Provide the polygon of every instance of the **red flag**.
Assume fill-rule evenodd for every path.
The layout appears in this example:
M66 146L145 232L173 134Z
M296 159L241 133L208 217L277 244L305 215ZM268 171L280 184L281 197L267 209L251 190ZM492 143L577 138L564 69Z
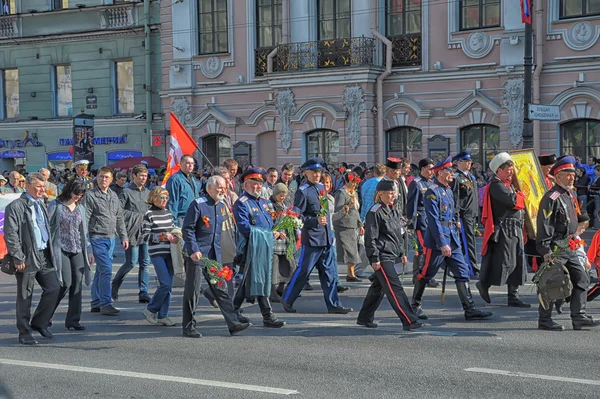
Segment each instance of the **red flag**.
M520 0L522 15L522 22L531 25L532 21L531 20L531 4L530 0Z
M170 148L167 163L167 170L162 185L166 185L168 178L180 170L180 160L183 155L191 155L196 150L197 146L196 142L192 138L187 131L179 121L175 115L171 111L170 116Z

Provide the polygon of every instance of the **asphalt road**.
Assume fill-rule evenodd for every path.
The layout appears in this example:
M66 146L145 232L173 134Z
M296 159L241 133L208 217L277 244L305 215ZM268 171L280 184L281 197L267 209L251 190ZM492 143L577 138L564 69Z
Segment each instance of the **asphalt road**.
M600 394L598 343L600 330L573 331L566 314L554 318L568 329L560 333L537 331L537 309L507 309L505 288L493 288L493 304L485 306L479 297L474 298L479 306L495 313L489 321L465 322L453 284L449 288L445 306L440 305L440 289L426 289L424 306L430 316L424 329L406 334L386 300L376 315L380 328L368 329L355 325L357 312L347 315L327 315L320 289L304 293L295 304L298 314L285 314L278 303L274 305L275 312L289 324L281 329L264 329L257 306L247 305L244 313L254 321L254 326L235 337L230 337L221 315L202 298L199 310L199 329L205 337L196 340L181 337L181 325L172 328L151 326L142 318L143 305L137 303L136 274L128 275L117 305L122 311L118 318L89 313L89 289L85 291L82 323L89 328L83 332L66 331L62 326L67 306L61 306L54 320L54 339L47 340L34 333L40 344L37 348L18 345L14 316L15 278L0 274L0 379L15 398L267 398L289 395L312 398L599 398ZM369 284L349 283L351 289L342 295L344 305L359 309ZM175 321L181 322L182 288L176 288L170 313ZM533 286L522 288L522 296L528 303L536 304ZM600 301L588 305L588 313L600 315ZM410 281L406 278L407 294L412 292Z

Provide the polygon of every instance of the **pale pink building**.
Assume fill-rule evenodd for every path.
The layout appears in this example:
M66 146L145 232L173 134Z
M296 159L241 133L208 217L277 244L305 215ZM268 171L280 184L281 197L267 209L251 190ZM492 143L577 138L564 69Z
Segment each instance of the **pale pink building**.
M286 162L297 164L317 154L333 164L340 161L373 163L389 156L409 157L414 164L424 156L440 157L469 146L479 162L486 163L495 151L521 148L523 109L523 69L524 33L519 0L163 0L161 17L163 77L161 93L163 112L173 111L187 127L213 164L234 155L241 163L277 167ZM541 153L572 153L586 159L591 156L600 157L600 75L600 3L587 0L537 0L532 17L536 40L534 50L534 104L559 105L561 121L534 123L534 147ZM391 70L385 69L388 44L392 55Z

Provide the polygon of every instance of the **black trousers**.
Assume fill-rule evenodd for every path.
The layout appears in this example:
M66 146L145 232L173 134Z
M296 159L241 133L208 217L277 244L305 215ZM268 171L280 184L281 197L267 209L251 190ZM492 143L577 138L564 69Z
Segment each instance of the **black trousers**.
M461 217L462 226L466 239L468 257L470 265L473 269L473 271L478 271L477 264L476 239L475 232L475 227L477 220L474 215L465 215ZM461 237L461 243L462 241L462 235Z
M397 273L394 267L394 261L383 261L379 270L375 271L372 283L368 291L358 316L359 321L373 322L375 312L378 308L385 294L390 304L404 325L409 325L417 321L417 318L413 312L409 301L400 281Z
M240 309L243 303L246 298L247 286L247 278L249 274L249 268L245 268L242 280L235 293L233 299L233 307L237 313ZM272 318L272 308L268 297L264 296L260 296L256 298L262 317L265 318Z
M202 262L195 262L186 256L185 261L186 276L184 288L182 325L184 331L190 331L196 329L196 323L195 314L201 286L202 276L207 280L208 286L216 301L228 327L230 329L239 323L237 313L234 309L231 298L228 293L226 284L220 287L211 284L204 266Z
M56 304L55 310L64 298L67 292L69 293L68 300L68 309L65 321L65 326L67 327L79 324L81 318L82 308L82 288L84 272L84 262L83 253L69 253L62 250L62 274L63 284L60 288L59 295Z
M58 298L60 289L60 285L56 271L51 265L49 261L49 252L44 250L40 257L42 260L41 269L36 272L17 272L15 275L17 283L16 314L16 323L20 336L31 334L31 327L38 328L47 328L49 322L54 312ZM31 309L34 285L36 280L43 291L34 314L31 318Z

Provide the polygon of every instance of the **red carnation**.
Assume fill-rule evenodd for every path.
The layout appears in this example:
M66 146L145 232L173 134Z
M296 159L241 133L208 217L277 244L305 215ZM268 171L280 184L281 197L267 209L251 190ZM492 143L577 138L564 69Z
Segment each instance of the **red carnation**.
M355 176L352 174L350 174L347 179L348 179L349 182L351 182L355 180Z
M215 273L217 271L216 267L212 266L214 267L211 267L209 271L212 273Z
M359 184L361 181L361 179L359 178L356 179L356 184Z
M341 167L342 168L339 168L340 173L344 173L345 172L345 168Z

